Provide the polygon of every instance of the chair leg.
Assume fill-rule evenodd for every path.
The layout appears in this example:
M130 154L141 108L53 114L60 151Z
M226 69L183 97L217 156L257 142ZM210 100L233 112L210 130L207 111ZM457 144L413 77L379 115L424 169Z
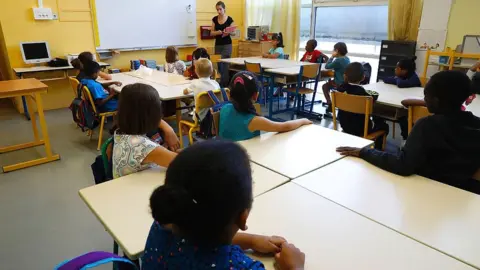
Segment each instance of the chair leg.
M100 127L99 132L99 136L97 150L100 150L102 142L103 133L105 118L105 116L102 116L101 119Z
M190 146L193 145L193 134L194 128L190 128L188 136L189 136L189 142Z
M182 127L182 123L180 123L178 124L179 128L178 133L179 131L180 144L180 148L183 149L184 147L183 135L182 130L183 130Z
M316 90L313 94L312 100L310 106L310 113L314 112L313 111L313 108L315 100L316 94Z
M396 124L396 123L392 121L392 138L395 139Z

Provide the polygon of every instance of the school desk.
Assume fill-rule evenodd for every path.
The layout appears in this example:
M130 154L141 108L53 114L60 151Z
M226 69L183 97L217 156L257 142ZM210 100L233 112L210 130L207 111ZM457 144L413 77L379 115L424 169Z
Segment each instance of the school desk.
M247 57L243 58L234 58L222 59L219 61L231 64L230 68L234 70L237 69L244 70L245 62L246 61L250 63L260 63L263 69L271 69L291 67L306 65L310 65L313 63L289 60L279 59L273 59L258 57Z
M366 270L397 270L474 269L462 263L433 249L419 243L330 201L293 183L288 183L256 198L247 223L248 227L248 233L283 236L306 254L306 260L305 269ZM275 269L273 264L274 260L270 257L255 257L263 262L267 269Z
M150 227L153 221L149 208L149 199L152 192L159 186L164 184L165 173L164 169L156 168L133 174L98 185L92 186L79 191L80 196L101 223L130 259L136 259L142 255ZM253 163L251 163L253 172L254 192L255 197L289 181L289 179Z
M127 72L126 75L136 77L155 83L166 86L184 85L188 84L188 86L191 82L191 80L189 80L182 75L174 74L169 73L161 71L153 70L152 74L147 76L136 72Z
M62 80L68 78L68 71L74 70L74 66L68 65L70 66L58 67L40 66L21 68L13 68L14 72L18 78L23 79L25 78L24 75L30 75L34 76L37 73L43 73L48 72L46 73L62 71L64 76L59 77L44 79L38 79L41 81L45 81ZM26 97L22 97L22 103L24 111L25 117L30 121L30 116L28 110L27 102L25 98ZM105 68L111 65L107 63L99 62L100 67Z
M343 146L365 147L374 143L372 141L316 125L307 125L296 130L284 133L265 133L259 136L249 140L239 142L248 152L252 161L262 166L292 179L322 167L343 157L336 152L336 147Z
M12 151L24 149L37 146L44 145L45 147L46 156L41 158L3 167L3 172L8 172L20 169L42 164L60 159L60 156L52 154L47 125L44 114L41 94L47 93L48 86L36 79L22 79L16 80L0 81L0 98L27 97L26 102L32 111L31 116L34 141L26 143L10 146L0 148L0 154ZM35 114L33 110L33 104L35 104L38 112L40 125L43 139L41 139L38 131Z
M360 159L348 157L338 161L294 180L295 183L332 201L411 238L480 269L480 196L419 176L402 177L380 169Z
M131 73L118 73L116 74L112 74L112 81L118 81L122 83L122 86L112 86L115 91L119 92L127 85L137 83L141 83L149 85L155 88L159 94L161 100L163 101L176 100L176 107L180 109L181 105L180 100L183 98L192 97L194 94L189 94L185 95L183 91L189 84L167 86L140 78L139 77L131 76ZM176 110L176 119L177 123L180 123L181 117L181 110ZM98 82L107 82L107 81L99 79Z
M404 108L400 101L409 98L419 98L423 99L424 95L424 88L420 87L404 88L398 88L396 85L386 84L382 82L378 82L376 83L370 84L363 86L366 90L372 90L378 92L379 94L378 100L375 102L382 104L393 107L398 108Z

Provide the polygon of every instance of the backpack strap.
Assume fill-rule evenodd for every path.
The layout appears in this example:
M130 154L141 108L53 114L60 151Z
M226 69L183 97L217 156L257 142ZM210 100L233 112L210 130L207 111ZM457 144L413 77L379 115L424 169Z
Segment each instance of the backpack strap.
M221 88L220 90L222 94L223 100L225 102L229 101L228 95L227 94L224 88Z
M135 268L133 269L138 269L134 263L129 260L108 252L97 251L95 252L91 252L69 260L63 262L55 267L54 270L75 270L80 269L80 270L93 268L98 266L104 264L112 262L117 262L130 264Z
M215 104L216 105L221 103L221 102L217 97L214 92L210 90L211 91L207 91L207 93L211 99Z

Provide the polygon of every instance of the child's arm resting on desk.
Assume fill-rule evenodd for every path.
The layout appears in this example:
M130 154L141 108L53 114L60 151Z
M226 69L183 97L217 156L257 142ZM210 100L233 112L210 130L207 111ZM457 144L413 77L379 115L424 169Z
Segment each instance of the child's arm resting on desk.
M339 67L340 65L338 61L334 61L335 59L336 58L332 57L327 61L325 68L328 69L334 69Z
M427 158L426 153L426 142L431 140L431 136L428 135L429 131L428 123L423 119L418 120L409 136L405 145L398 155L393 154L386 152L380 151L366 147L362 149L349 147L340 147L336 149L341 155L354 156L361 158L375 166L395 174L406 176L414 174L418 168L424 164ZM430 138L426 140L422 138Z
M268 119L264 117L256 116L251 121L248 126L248 128L251 132L259 130L269 132L286 132L291 131L297 129L302 126L312 124L311 120L305 119L301 119L284 122L275 122Z
M112 78L113 78L111 74L108 74L102 71L100 71L99 76L100 77L105 80L112 80Z
M412 98L410 99L405 99L401 101L401 103L404 107L417 106L426 106L424 99L418 99Z
M283 237L275 236L270 236L272 237L267 236L259 235L244 233L237 233L232 240L232 244L240 246L244 250L252 249L254 251L266 254L271 253L277 253L281 251L282 244L287 241Z
M162 167L168 167L170 163L174 160L177 155L176 153L172 152L167 149L163 147L159 146L160 147L157 147L148 154L142 162L142 164L145 164L154 163Z

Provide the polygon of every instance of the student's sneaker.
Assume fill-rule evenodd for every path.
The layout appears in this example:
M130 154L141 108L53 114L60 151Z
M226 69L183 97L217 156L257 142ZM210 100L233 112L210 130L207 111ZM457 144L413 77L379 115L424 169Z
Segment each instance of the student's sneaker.
M328 105L326 109L324 117L327 118L333 118L331 111L332 113L332 104L328 104Z

